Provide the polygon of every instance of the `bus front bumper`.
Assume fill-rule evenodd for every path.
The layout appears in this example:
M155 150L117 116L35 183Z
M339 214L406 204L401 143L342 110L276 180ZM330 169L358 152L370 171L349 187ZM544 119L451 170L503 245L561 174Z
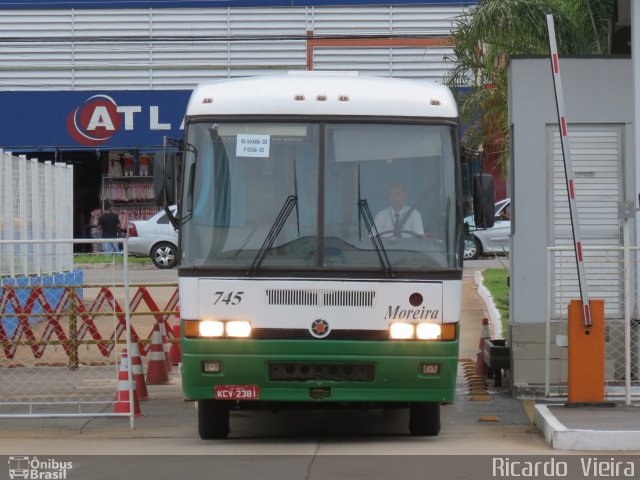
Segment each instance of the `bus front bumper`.
M234 389L228 386L249 387L255 396L251 400L278 402L424 402L451 403L454 399L458 358L458 341L389 341L285 340L183 339L182 345L183 379L183 390L187 398L197 400L220 398L216 391ZM213 363L219 365L219 372L211 373L205 372L204 365Z

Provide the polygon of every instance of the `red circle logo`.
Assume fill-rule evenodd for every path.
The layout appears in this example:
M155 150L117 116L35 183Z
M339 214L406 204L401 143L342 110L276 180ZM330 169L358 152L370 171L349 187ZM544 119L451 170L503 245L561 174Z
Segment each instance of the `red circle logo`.
M330 332L330 327L327 321L323 319L317 319L311 324L310 331L313 336L317 338L323 338L327 336Z
M116 132L120 130L122 123L122 115L117 110L118 107L115 101L109 96L100 94L88 98L84 103L73 110L68 117L67 122L67 128L69 133L74 140L81 144L90 146L101 145L110 139Z

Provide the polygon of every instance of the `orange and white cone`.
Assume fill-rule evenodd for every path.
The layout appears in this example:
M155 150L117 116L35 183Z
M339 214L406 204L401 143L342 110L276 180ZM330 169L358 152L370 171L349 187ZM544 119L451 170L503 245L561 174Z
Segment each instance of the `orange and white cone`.
M131 413L131 409L130 388L132 380L129 377L129 362L126 348L122 353L118 377L116 397L116 401L114 411L116 413ZM140 416L142 415L135 388L134 386L133 391L133 398L134 416Z
M139 351L138 338L135 332L131 331L131 356L133 380L135 381L135 388L138 400L143 401L149 398L143 371L142 360Z
M169 382L169 378L166 359L163 348L162 339L158 323L157 322L154 326L151 338L151 347L148 356L149 357L146 380L148 385L154 385L165 384Z
M166 328L164 321L160 321L162 322L158 322L161 334L163 349L165 356L165 360L167 365L167 369L168 373L172 373L172 363L171 359L170 350L171 346L167 335Z

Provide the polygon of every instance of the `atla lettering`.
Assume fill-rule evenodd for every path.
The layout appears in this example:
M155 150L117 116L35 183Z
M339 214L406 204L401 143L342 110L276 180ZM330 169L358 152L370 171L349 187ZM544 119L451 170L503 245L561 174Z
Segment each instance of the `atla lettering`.
M411 308L402 308L398 305L396 306L388 306L385 319L396 320L424 320L429 319L434 320L439 319L439 309L430 309L425 306L413 309Z
M83 145L92 146L100 145L108 141L119 131L133 131L137 122L138 114L142 114L142 106L138 105L128 106L119 106L111 96L99 94L90 97L82 104L74 108L70 113L67 119L67 129L72 138L77 142ZM171 130L172 126L170 123L161 123L159 106L150 106L148 112L150 130L160 131L165 130Z

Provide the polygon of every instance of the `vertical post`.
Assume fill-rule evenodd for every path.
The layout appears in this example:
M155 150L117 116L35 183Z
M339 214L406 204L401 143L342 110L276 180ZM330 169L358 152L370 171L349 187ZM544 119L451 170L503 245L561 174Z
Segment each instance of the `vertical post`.
M634 143L634 154L632 157L632 164L635 165L635 184L637 189L640 184L640 55L637 54L640 52L640 4L636 1L630 1L631 15L631 42L632 52L636 52L631 57L632 66L633 72L633 107L634 105L632 124ZM634 289L633 298L636 298L638 294L638 286L640 282L637 276L638 275L636 263L632 262L634 269ZM636 243L640 238L640 223L635 221L635 235ZM627 401L630 401L630 393L628 388ZM630 382L630 375L626 375L626 379ZM638 191L632 198L634 198L634 204ZM636 262L638 253L636 250L635 255ZM636 324L634 328L640 328L640 325ZM628 357L630 362L630 354Z
M7 240L6 230L7 232L6 219L8 218L6 210L8 202L5 198L5 193L7 190L7 175L5 171L5 166L8 162L4 152L0 147L0 217L5 219L5 221L0 223L0 240ZM5 262L4 260L6 249L5 245L0 245L0 275L5 275L9 272L5 266ZM6 255L8 259L11 255Z
M76 286L68 286L64 288L68 290L70 297L69 329L70 354L69 352L69 369L74 370L78 368L79 363L78 344L77 319Z
M0 147L0 218L7 218L3 211L3 207L7 202L4 201L4 197L6 176L4 172L5 159L3 150ZM3 247L4 246L0 245L0 275L5 274L3 264L4 266L3 251ZM4 231L6 226L0 220L0 240L5 239Z
M39 176L41 167L36 158L31 160L32 173L31 177L32 203L31 207L32 223L32 233L33 239L45 239L42 230L41 215L40 211L41 193L39 186ZM41 274L41 254L43 245L35 245L33 246L35 266L35 274L40 277Z
M131 322L130 307L128 259L128 240L126 237L121 240L123 244L124 296L125 310L125 333L128 352L132 352L131 343ZM130 357L128 364L129 390L130 408L129 407L130 417L130 428L134 430L134 415L135 411L134 398L134 391L132 365L132 361Z
M44 239L53 239L51 226L53 213L52 210L53 205L52 198L52 174L51 176L52 165L51 161L45 161L43 176L44 184L44 194L43 203L44 213L43 217L44 231ZM46 257L45 261L46 269L45 274L51 274L53 271L52 261L53 251L53 247L51 243L47 243L44 248Z
M15 240L14 223L15 215L14 202L13 167L13 158L10 151L4 161L6 164L6 168L5 172L7 185L6 209L7 239ZM16 245L10 245L8 249L8 254L9 272L11 277L15 277L15 251Z
M52 205L51 212L53 221L52 224L53 234L51 238L60 240L63 227L62 221L63 217L61 210L63 203L61 198L60 177L61 163L55 163L52 167L52 193L50 201ZM61 251L64 247L60 244L54 242L53 246L54 250L53 261L53 272L60 272Z
M623 247L624 301L624 332L625 376L625 405L631 406L631 308L630 287L631 277L630 273L631 267L629 245L629 217L623 218Z
M314 51L314 41L313 37L314 35L314 31L310 29L307 29L306 34L306 71L313 71L314 67L313 63Z
M551 307L551 284L552 280L551 269L551 257L553 254L550 248L547 248L547 313L545 323L545 380L544 393L545 397L549 397L550 393L550 344L551 340L550 325L550 321L552 312Z
M17 196L18 204L16 221L19 234L18 238L22 240L27 239L27 199L27 193L26 156L20 156L18 163L18 194ZM25 244L21 244L18 248L19 252L22 275L28 275L31 273L28 268L28 257L27 253L29 246Z

